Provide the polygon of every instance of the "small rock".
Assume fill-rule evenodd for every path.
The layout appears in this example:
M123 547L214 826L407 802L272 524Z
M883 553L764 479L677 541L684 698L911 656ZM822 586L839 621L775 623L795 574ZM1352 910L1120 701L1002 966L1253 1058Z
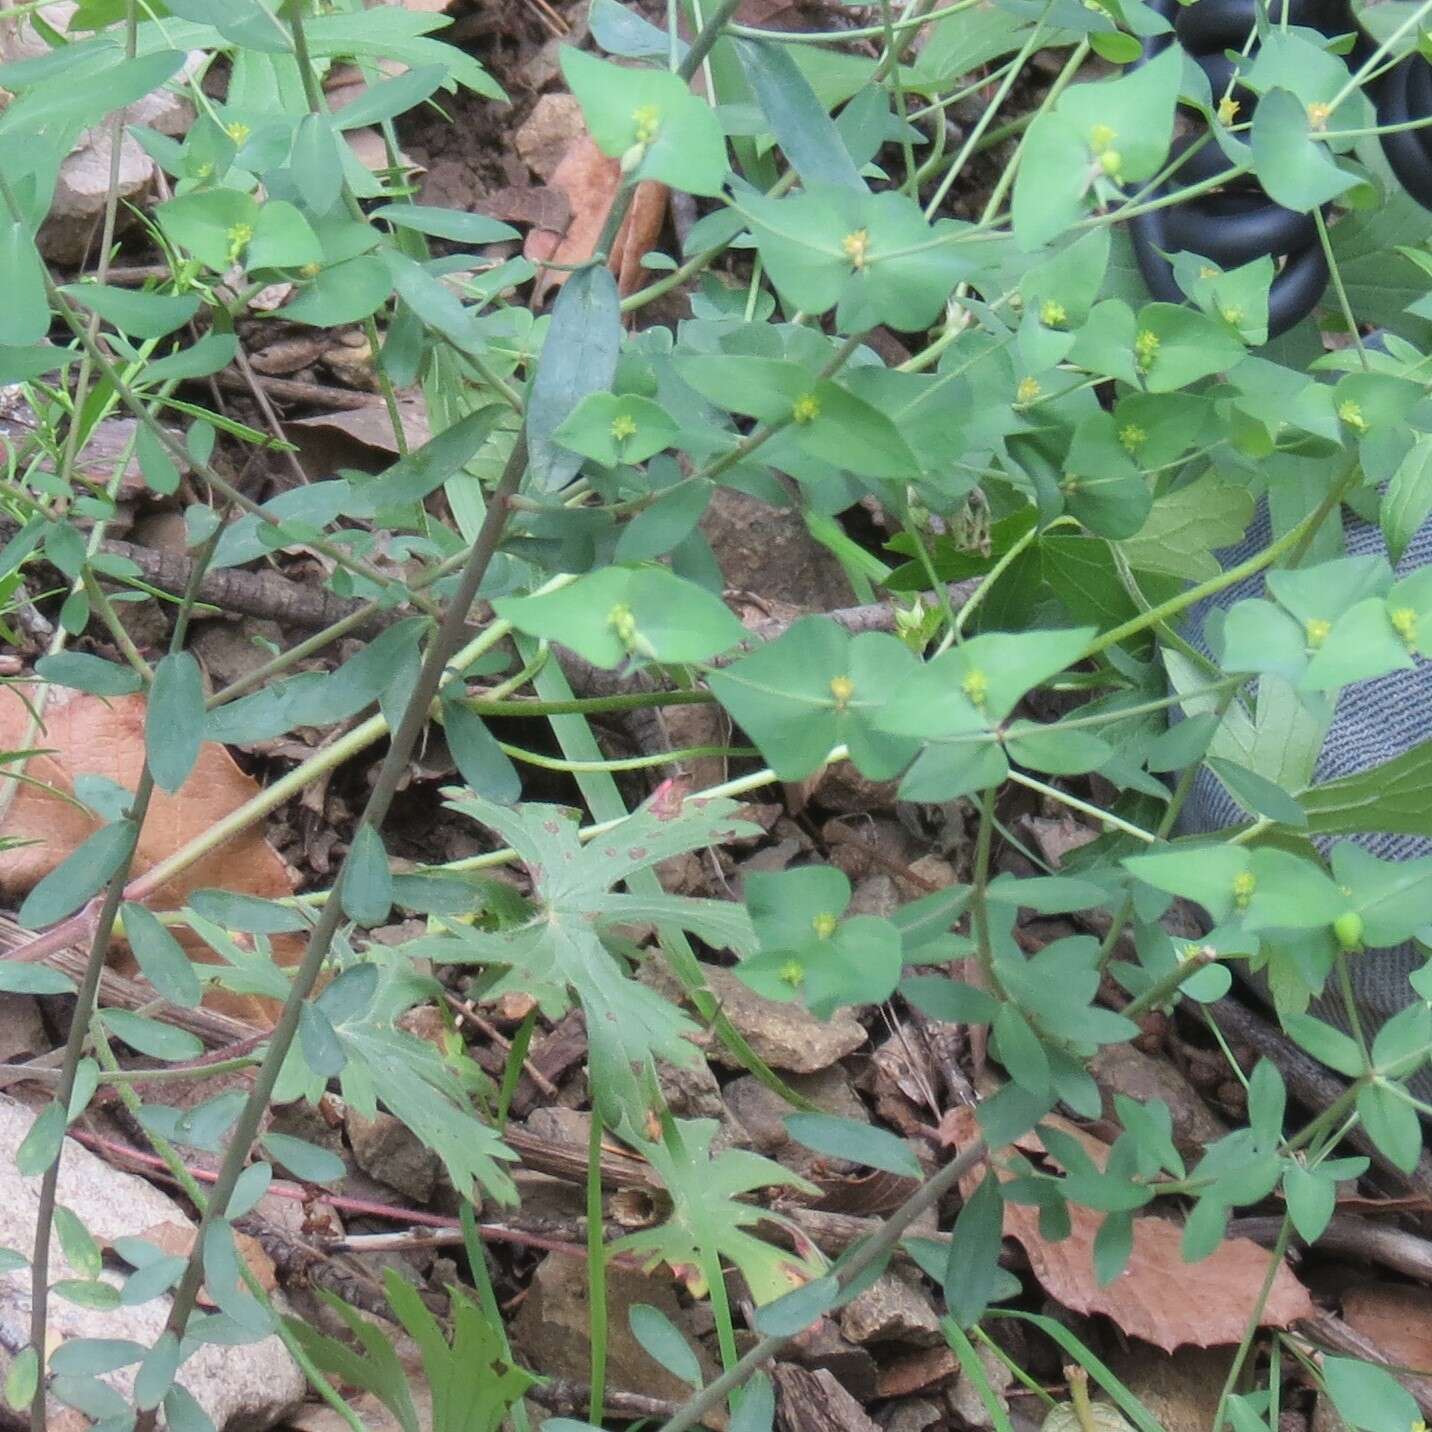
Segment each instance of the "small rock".
M0 1063L9 1063L32 1057L47 1050L53 1043L45 1028L37 1001L33 996L5 993L0 995Z
M802 515L788 508L775 508L734 488L717 487L700 525L712 546L728 587L760 593L763 603L790 603L801 611L825 611L854 604L854 594L838 560L811 536Z
M848 1010L839 1012L827 1021L818 1020L800 1005L778 1003L759 996L728 970L703 964L702 971L714 996L735 1027L746 1037L757 1054L774 1069L805 1074L826 1068L865 1043L866 1031ZM681 986L663 967L652 961L642 967L642 979L674 1001L682 1000ZM738 1062L721 1043L707 1036L709 1058L726 1068L740 1067Z
M664 1061L658 1063L658 1080L661 1091L671 1112L680 1118L694 1118L723 1119L727 1112L721 1096L721 1091L707 1061L702 1060L687 1066L672 1065Z
M789 1432L871 1432L881 1432L861 1406L830 1372L823 1369L813 1371L779 1362L775 1368L774 1377L778 1392L778 1426Z
M749 1074L728 1083L723 1092L726 1106L750 1135L755 1149L768 1155L780 1154L791 1142L783 1121L794 1111L782 1097ZM811 1075L790 1075L786 1081L792 1089L825 1112L862 1123L869 1122L869 1114L842 1071L833 1067Z
M435 1191L441 1167L438 1155L423 1145L409 1129L393 1116L381 1111L371 1121L350 1106L345 1113L345 1126L354 1160L365 1173L420 1203L428 1203Z
M924 1432L942 1422L946 1413L935 1403L925 1399L911 1399L899 1403L883 1421L885 1432Z
M563 93L541 95L527 119L516 131L514 142L518 154L537 177L545 182L549 181L572 141L585 130L580 104L572 95Z
M585 1260L555 1253L547 1255L539 1265L512 1329L522 1364L543 1375L585 1382L590 1377L590 1306ZM607 1268L607 1379L612 1388L683 1403L692 1390L648 1355L630 1330L629 1313L634 1304L652 1304L682 1329L685 1316L669 1284L623 1268ZM716 1373L714 1362L702 1344L687 1337L707 1379Z
M237 1349L206 1343L184 1362L177 1379L199 1403L216 1428L257 1432L278 1422L304 1399L307 1382L276 1336ZM193 1225L175 1202L140 1178L112 1168L68 1137L64 1142L58 1187L58 1203L69 1209L101 1244L163 1226L186 1230L192 1244ZM0 1246L29 1252L34 1242L40 1179L20 1177L14 1166L16 1152L34 1122L29 1110L0 1095ZM53 1344L84 1338L131 1339L148 1348L161 1336L172 1302L167 1295L136 1305L103 1311L58 1298L50 1299L48 1327ZM27 1268L0 1276L0 1378L9 1373L12 1350L29 1344L30 1274ZM64 1255L57 1238L51 1238L50 1274L55 1280L79 1276ZM102 1375L101 1380L128 1399L132 1394L135 1366ZM51 1426L62 1427L67 1410L55 1405L50 1415ZM99 1277L115 1286L121 1279L107 1269Z
M586 1111L580 1111L557 1105L547 1105L534 1109L526 1121L526 1128L535 1136L551 1141L567 1143L585 1149L589 1143L591 1115Z
M1157 1424L1167 1432L1208 1432L1236 1349L1225 1347L1206 1348L1180 1347L1172 1355L1142 1342L1131 1342L1124 1348L1110 1346L1105 1359L1116 1376L1147 1406Z
M844 1307L840 1315L841 1328L846 1337L858 1344L885 1342L901 1342L924 1348L943 1343L940 1319L929 1299L915 1282L897 1272L887 1272Z
M257 670L271 659L271 653L260 643L264 639L282 645L282 631L276 622L250 618L235 622L222 619L202 623L195 631L191 647L216 687L226 686Z
M1125 1044L1103 1046L1090 1063L1090 1070L1104 1095L1108 1110L1112 1112L1112 1095L1118 1092L1141 1103L1160 1098L1171 1110L1173 1140L1184 1148L1202 1147L1222 1137L1228 1130L1210 1110L1188 1080L1166 1060L1153 1058Z
M893 914L901 902L897 885L891 875L882 872L867 876L859 881L854 887L850 904L846 912L846 916L871 915L887 918Z

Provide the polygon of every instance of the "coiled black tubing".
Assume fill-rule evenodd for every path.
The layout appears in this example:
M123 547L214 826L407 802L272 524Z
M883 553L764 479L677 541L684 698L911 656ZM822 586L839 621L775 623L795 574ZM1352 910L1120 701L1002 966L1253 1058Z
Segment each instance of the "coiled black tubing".
M1186 250L1228 269L1271 255L1279 267L1269 293L1269 337L1284 333L1315 309L1330 277L1314 214L1294 212L1275 203L1251 176L1233 177L1226 186L1129 219L1134 252L1146 284L1156 299L1181 304L1187 300L1167 256ZM1185 7L1176 0L1150 0L1151 6L1174 26L1172 31L1145 41L1143 63L1176 42L1208 76L1215 105L1227 92L1239 103L1238 119L1250 119L1258 97L1236 82L1237 68L1225 52L1242 50L1255 26L1255 0L1199 0ZM1378 82L1374 96L1379 126L1401 124L1432 115L1432 66L1416 52L1397 64ZM1432 127L1399 131L1381 136L1384 152L1397 181L1419 204L1432 209ZM1333 37L1356 30L1347 0L1268 0L1268 18L1275 23L1286 21ZM1233 166L1206 134L1177 140L1171 158L1189 154L1171 179L1147 197L1154 198L1185 186L1212 180Z

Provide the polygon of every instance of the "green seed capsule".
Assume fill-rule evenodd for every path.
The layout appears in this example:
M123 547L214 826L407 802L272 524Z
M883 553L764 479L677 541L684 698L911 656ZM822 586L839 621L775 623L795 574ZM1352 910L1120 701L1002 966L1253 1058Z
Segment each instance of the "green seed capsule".
M1332 923L1333 932L1343 950L1350 952L1360 951L1363 947L1362 940L1365 927L1363 917L1355 911L1349 910L1338 916Z

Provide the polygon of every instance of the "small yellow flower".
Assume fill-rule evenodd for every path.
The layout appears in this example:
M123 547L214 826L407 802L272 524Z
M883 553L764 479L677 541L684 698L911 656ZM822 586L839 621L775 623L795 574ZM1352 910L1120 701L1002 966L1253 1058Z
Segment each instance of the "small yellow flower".
M619 444L636 435L638 428L635 419L628 413L620 413L610 423L610 435L615 442Z
M845 710L855 690L854 684L850 677L842 674L831 679L829 683L829 689L835 701L837 710Z
M812 921L812 927L817 937L822 940L829 940L837 930L839 922L837 916L829 912L824 912L814 917Z
M1118 436L1121 444L1131 453L1136 452L1147 441L1148 435L1143 428L1133 423L1129 423L1119 430Z
M1310 127L1315 130L1323 130L1333 109L1329 104L1321 102L1312 102L1307 107L1307 116Z
M869 237L868 230L861 228L848 233L841 241L841 249L854 270L860 270L865 266L869 253Z
M1032 377L1025 377L1018 385L1016 391L1016 403L1020 405L1026 405L1033 402L1041 395L1042 389L1038 380Z
M1313 650L1319 649L1325 641L1331 630L1332 625L1330 621L1320 618L1309 618L1305 625L1305 632L1309 648Z
M634 645L637 635L637 626L635 616L630 607L624 603L618 603L608 612L607 622L624 646L630 647Z
M1256 888L1256 878L1250 871L1239 872L1233 881L1233 887L1234 903L1238 909L1247 909Z
M1244 311L1240 306L1230 305L1225 307L1220 307L1219 311L1224 321L1236 327L1245 317Z
M1401 607L1389 611L1389 621L1404 643L1410 647L1416 643L1418 627L1418 614L1413 608Z
M1040 310L1040 320L1046 327L1055 328L1061 328L1066 324L1068 317L1065 306L1053 299L1044 301Z
M1133 344L1137 365L1140 371L1147 371L1152 365L1161 344L1161 338L1151 330L1144 329L1137 333Z
M1352 400L1346 400L1338 406L1337 413L1339 419L1357 432L1362 433L1367 431L1368 424L1358 403Z
M1205 264L1200 267L1199 273L1199 277L1204 280L1211 280L1220 276L1220 271L1212 265Z
M1101 123L1093 126L1090 132L1090 146L1095 155L1101 154L1109 148L1117 137L1117 132L1107 125Z
M964 678L961 684L961 690L971 704L977 707L983 707L988 694L988 677L981 671L976 669L969 672Z
M1122 168L1122 156L1119 150L1111 149L1106 149L1098 155L1100 167L1106 175L1112 178L1117 178Z
M649 104L640 107L631 113L635 128L635 139L638 144L648 145L654 141L659 131L661 122L661 114L657 106Z
M246 124L239 121L234 121L225 126L225 130L230 139L238 146L242 146L251 134L251 128Z
M310 279L316 277L320 271L320 266L315 262L310 262L303 265L299 271L302 276Z
M792 416L794 422L801 425L808 424L820 416L821 408L820 402L814 394L808 393L798 398L793 405Z
M784 983L794 988L799 986L804 980L804 968L800 961L793 958L786 961L779 969L778 978Z
M1218 119L1224 124L1228 125L1233 123L1241 108L1241 102L1231 96L1224 96L1219 102L1217 110Z

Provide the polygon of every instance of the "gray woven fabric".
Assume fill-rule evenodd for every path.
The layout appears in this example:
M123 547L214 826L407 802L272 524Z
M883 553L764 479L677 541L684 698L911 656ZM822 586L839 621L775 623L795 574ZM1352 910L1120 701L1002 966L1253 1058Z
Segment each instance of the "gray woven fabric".
M1414 668L1355 685L1343 692L1316 768L1315 780L1319 783L1378 765L1432 737L1432 663L1420 660ZM1425 960L1413 945L1368 952L1352 961L1351 972L1361 1018L1373 1029L1418 997L1406 980ZM1179 826L1185 834L1218 829L1248 819L1206 767L1200 770ZM1262 574L1229 588L1193 612L1186 636L1206 651L1202 625L1213 606L1226 609L1241 599L1265 595ZM1349 837L1383 859L1408 859L1432 854L1432 840L1404 835L1369 835ZM1242 544L1216 554L1227 569L1266 547L1272 539L1266 505L1262 505ZM1387 554L1380 530L1344 512L1347 554ZM1430 520L1418 533L1396 569L1399 575L1432 560L1432 524ZM1347 1030L1340 998L1325 996L1313 1006L1319 1017ZM1412 1085L1423 1098L1432 1097L1432 1071L1424 1071Z

